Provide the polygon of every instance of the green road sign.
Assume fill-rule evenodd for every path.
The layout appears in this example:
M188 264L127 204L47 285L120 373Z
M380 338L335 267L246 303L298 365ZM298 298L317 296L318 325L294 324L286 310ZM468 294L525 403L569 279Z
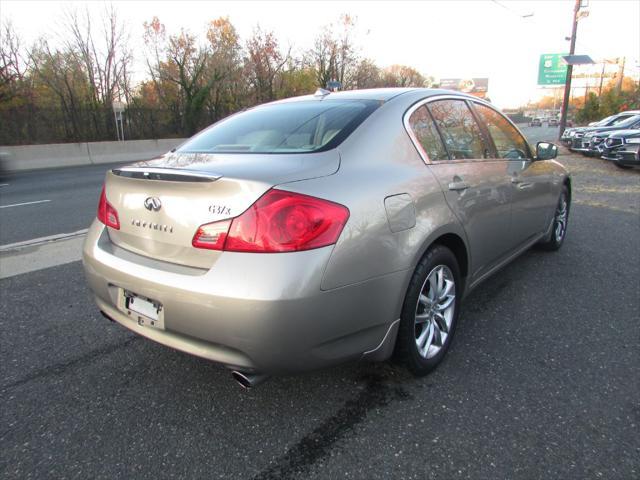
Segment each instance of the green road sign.
M568 54L540 54L538 77L538 85L564 85L566 81L567 68L567 64L562 60L562 56Z

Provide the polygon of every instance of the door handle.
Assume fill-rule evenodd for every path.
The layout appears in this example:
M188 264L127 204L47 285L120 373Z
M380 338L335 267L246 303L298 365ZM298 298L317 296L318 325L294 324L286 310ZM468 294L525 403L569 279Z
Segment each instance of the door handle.
M463 191L469 188L469 186L466 182L459 180L461 181L456 181L449 183L448 188L449 190L454 191Z
M531 187L533 183L523 181L520 177L516 176L511 177L511 182L516 185L519 189L526 189Z

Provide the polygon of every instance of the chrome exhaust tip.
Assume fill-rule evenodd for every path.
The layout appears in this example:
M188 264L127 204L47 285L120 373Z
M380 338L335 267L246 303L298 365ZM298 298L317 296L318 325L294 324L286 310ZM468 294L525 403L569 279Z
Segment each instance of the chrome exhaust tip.
M238 371L232 371L232 376L235 381L243 388L248 390L258 385L267 379L269 375L259 374L255 374L245 373Z

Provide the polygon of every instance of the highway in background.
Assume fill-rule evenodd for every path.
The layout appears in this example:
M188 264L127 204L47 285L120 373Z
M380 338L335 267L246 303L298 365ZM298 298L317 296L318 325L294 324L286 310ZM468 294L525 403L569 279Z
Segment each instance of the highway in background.
M97 165L41 170L8 174L0 182L0 233L0 245L4 245L52 235L73 232L87 228L95 216L99 195L106 171L118 164L106 165Z

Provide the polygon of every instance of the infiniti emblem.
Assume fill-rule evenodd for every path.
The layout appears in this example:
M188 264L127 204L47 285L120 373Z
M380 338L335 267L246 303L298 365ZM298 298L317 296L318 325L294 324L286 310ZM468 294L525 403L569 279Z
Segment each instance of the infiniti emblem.
M159 198L155 197L149 197L145 199L144 204L145 208L150 211L159 211L161 208L162 204Z

